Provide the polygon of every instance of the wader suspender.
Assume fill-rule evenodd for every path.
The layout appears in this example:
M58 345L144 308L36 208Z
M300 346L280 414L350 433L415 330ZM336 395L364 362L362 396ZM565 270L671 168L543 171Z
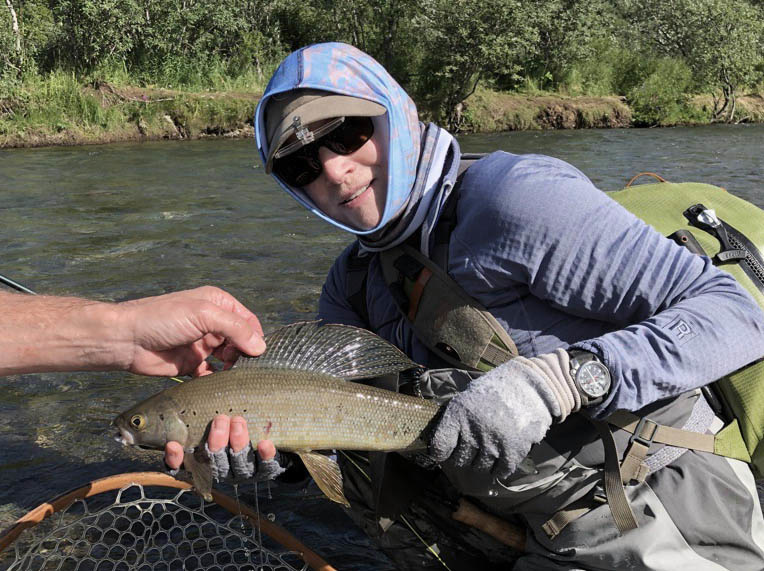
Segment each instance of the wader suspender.
M468 370L487 371L517 355L517 349L510 337L489 311L465 292L447 273L448 252L450 236L456 223L456 210L462 177L467 168L485 155L481 154L463 154L460 161L458 177L434 230L434 241L431 257L427 257L409 244L403 244L379 253L383 275L398 309L411 325L417 338L434 354L448 366ZM346 278L347 302L368 325L369 318L366 302L366 281L371 255L359 256L359 245L357 241L349 257Z

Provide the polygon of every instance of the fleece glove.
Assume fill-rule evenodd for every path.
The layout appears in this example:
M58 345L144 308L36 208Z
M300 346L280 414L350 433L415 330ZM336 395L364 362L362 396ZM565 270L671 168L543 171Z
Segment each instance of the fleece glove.
M213 477L216 481L226 480L241 481L250 480L254 478L258 481L264 481L271 480L284 473L287 469L280 464L282 456L278 451L273 459L262 460L250 443L244 448L237 452L233 452L227 446L216 452L211 452L205 442L205 449L210 458Z
M449 402L432 434L429 446L429 456L437 463L488 471L496 478L503 479L512 474L527 455L532 445L541 441L554 421L562 422L570 413L581 409L581 399L570 373L569 357L566 351L560 350L532 358L516 357L471 382L468 387Z

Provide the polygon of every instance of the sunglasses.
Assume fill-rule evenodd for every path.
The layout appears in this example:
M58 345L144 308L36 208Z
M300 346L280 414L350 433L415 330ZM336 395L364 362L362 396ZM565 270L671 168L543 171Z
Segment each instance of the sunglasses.
M299 141L290 144L280 148L274 156L272 172L277 175L290 186L303 187L315 181L320 175L322 171L322 164L319 157L319 149L322 145L338 155L349 155L361 148L373 135L374 131L373 120L369 117L339 117L319 127L313 131L314 141L306 145Z

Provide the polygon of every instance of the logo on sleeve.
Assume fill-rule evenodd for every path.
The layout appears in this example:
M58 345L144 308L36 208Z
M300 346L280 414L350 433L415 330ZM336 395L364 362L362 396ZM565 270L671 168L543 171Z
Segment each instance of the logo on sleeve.
M696 331L692 328L688 322L681 318L677 318L668 325L667 327L674 335L680 345L685 344L697 335Z

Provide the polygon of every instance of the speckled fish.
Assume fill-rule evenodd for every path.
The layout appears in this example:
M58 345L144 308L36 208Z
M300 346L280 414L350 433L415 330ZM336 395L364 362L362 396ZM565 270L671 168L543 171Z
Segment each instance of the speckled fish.
M399 350L374 334L359 328L315 322L305 322L284 327L266 338L267 349L261 357L240 359L232 369L197 378L166 389L119 415L113 423L120 431L116 439L124 444L162 450L168 441L179 441L186 451L184 467L192 473L195 489L209 498L212 482L211 466L205 452L204 441L209 424L216 414L241 415L246 419L253 442L270 438L278 449L297 453L320 488L332 500L347 504L342 491L342 479L338 465L327 456L314 451L338 449L374 451L413 451L425 449L422 433L438 411L438 405L426 400L348 381L371 378L419 367Z

